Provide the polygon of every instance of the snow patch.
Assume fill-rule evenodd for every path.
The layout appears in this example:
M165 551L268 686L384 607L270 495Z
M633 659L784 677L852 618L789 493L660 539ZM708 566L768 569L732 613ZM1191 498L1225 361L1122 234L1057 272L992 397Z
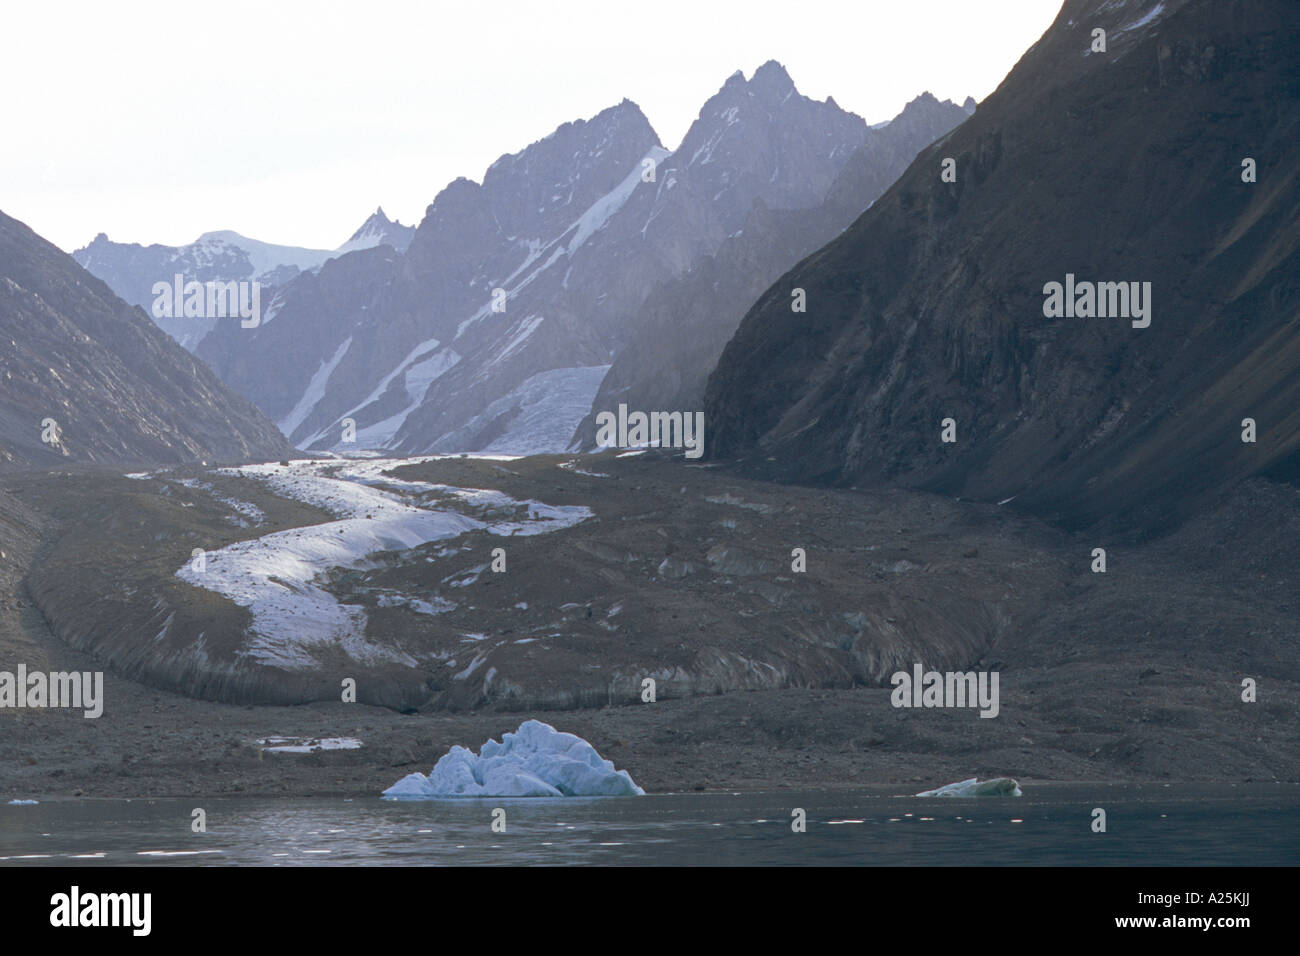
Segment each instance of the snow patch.
M571 257L593 234L603 228L614 215L628 200L642 180L643 164L645 159L650 159L657 164L671 154L667 149L656 146L634 164L633 168L619 185L596 201L575 223L576 231L567 248L568 253Z
M363 744L359 739L346 737L318 738L286 737L275 736L256 740L258 745L268 752L293 753L308 753L324 750L343 750L360 748Z
M317 403L324 397L326 385L331 375L350 347L352 340L350 335L339 347L336 352L330 359L323 362L308 384L303 394L293 409L278 425L283 435L290 436L300 426Z
M504 426L499 435L481 451L489 453L527 455L564 452L578 425L587 416L609 365L548 370L532 375L463 426L442 436L431 446L433 450L452 451L473 445L478 435L499 419Z

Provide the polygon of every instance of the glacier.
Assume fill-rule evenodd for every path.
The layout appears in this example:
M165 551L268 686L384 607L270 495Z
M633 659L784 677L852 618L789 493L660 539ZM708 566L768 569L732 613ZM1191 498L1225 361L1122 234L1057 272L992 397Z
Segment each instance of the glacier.
M189 561L174 574L189 585L215 592L252 613L246 655L262 663L291 670L319 667L316 652L337 647L357 662L419 666L412 656L367 638L365 607L342 603L321 584L320 575L329 568L361 568L378 551L402 551L476 530L503 536L532 535L566 528L592 517L592 511L582 506L552 506L533 500L518 501L494 490L457 488L395 478L384 473L397 466L434 460L428 457L405 459L300 459L282 467L275 462L212 470L215 475L256 479L273 493L307 503L331 513L337 520L297 527L238 541L206 554L202 572ZM422 499L421 494L436 491L453 495L473 508L526 511L527 518L476 518Z
M640 796L645 791L635 784L628 772L616 770L613 763L601 757L591 744L577 735L560 731L541 721L527 720L514 732L503 733L501 742L491 739L483 744L479 754L457 744L441 757L428 775L412 772L382 793L384 800L420 800L473 797Z
M916 794L917 797L943 797L1022 796L1022 792L1017 781L1011 778L1001 777L980 782L975 777Z

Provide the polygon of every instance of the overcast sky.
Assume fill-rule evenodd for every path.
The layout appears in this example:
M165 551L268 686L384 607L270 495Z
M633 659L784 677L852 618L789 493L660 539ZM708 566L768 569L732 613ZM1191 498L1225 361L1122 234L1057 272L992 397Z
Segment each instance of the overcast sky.
M208 230L231 229L265 241L324 248L340 245L377 205L405 223L418 223L435 193L458 175L477 179L500 154L518 151L568 120L589 117L626 97L638 103L668 149L675 149L702 105L737 68L747 75L769 58L784 63L800 92L819 100L828 96L873 123L890 118L923 89L956 101L987 96L1054 18L1061 0L645 0L397 2L105 2L8 4L0 69L0 208L69 252L103 232L120 242L185 244Z

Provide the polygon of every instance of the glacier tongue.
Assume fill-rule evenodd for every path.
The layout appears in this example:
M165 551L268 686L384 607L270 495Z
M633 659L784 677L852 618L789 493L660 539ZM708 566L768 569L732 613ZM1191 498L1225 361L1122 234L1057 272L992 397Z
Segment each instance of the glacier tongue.
M645 795L626 771L615 770L613 763L602 758L592 745L577 735L558 731L550 725L536 720L527 720L514 733L505 733L500 742L489 738L477 755L463 746L454 746L441 758L427 776L413 772L383 792L384 799L415 800L453 797L616 796Z

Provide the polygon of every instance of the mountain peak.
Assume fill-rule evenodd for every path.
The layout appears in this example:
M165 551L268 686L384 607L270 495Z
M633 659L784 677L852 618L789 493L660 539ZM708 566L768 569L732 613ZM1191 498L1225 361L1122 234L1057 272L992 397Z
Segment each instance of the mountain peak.
M773 59L765 62L756 69L747 82L741 70L737 70L727 78L720 91L733 90L745 90L751 94L766 98L784 97L796 88L784 65Z
M625 96L620 102L603 110L587 122L593 126L598 126L603 123L630 123L637 128L652 129L651 125L638 104Z
M783 93L793 88L794 84L785 67L774 59L770 59L756 69L750 81L751 85L777 90Z
M747 81L742 71L738 70L731 74L716 93L706 101L699 115L700 120L710 116L726 116L729 122L734 120L735 114L731 107L739 107L743 110L745 100L756 100L769 113L798 93L796 86L783 65L775 60L768 60L756 69ZM827 101L832 107L839 108L831 99Z
M405 252L414 233L414 227L404 226L398 220L390 220L384 212L381 205L376 210L335 253L340 253L369 248L381 244L388 244L399 252Z

